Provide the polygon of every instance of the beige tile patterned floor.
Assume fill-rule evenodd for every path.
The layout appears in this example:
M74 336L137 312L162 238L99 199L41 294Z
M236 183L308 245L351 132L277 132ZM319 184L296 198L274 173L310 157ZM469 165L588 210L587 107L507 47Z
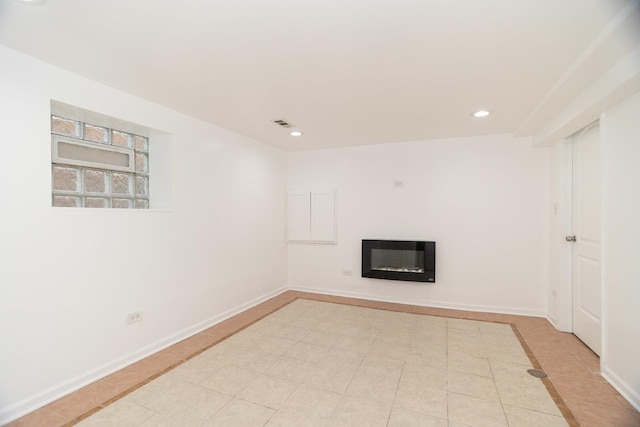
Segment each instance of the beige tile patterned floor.
M79 423L83 427L122 426L292 426L366 426L449 425L499 427L510 426L568 425L542 381L525 373L533 366L510 325L390 311L302 299L298 299L168 372Z
M326 425L335 426L502 426L639 426L640 416L599 374L599 359L574 336L556 331L545 319L439 309L289 291L8 424L12 427L52 427L72 425L125 426L288 426ZM541 381L525 373L528 367L543 368L550 378Z

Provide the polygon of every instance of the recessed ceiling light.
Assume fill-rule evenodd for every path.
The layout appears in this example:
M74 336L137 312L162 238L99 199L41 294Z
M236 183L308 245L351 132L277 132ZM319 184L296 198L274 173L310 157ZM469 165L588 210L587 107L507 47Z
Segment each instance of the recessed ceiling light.
M481 110L473 113L473 116L476 117L485 117L489 115L490 113L489 111Z
M292 136L301 136L303 133L299 131L291 131L289 134Z

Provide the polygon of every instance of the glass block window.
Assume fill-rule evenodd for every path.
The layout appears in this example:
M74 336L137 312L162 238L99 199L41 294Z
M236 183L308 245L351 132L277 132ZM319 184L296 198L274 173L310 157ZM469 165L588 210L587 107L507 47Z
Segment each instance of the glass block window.
M59 207L113 208L126 209L149 209L149 142L147 137L52 115L51 120L52 144L52 206Z

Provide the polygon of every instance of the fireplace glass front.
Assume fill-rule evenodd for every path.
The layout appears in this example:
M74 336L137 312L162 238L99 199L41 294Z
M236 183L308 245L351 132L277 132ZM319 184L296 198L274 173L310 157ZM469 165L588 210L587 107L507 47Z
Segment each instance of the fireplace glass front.
M362 277L423 282L435 282L435 242L415 241L367 240L362 240Z

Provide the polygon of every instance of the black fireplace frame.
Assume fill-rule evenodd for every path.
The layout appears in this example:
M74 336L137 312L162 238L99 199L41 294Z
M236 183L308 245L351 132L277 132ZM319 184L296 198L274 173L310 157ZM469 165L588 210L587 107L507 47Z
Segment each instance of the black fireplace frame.
M432 241L414 241L362 239L362 277L391 280L422 282L435 283L435 255L436 243ZM424 271L420 272L404 271L395 271L377 270L372 267L372 249L407 250L411 250L424 253Z

